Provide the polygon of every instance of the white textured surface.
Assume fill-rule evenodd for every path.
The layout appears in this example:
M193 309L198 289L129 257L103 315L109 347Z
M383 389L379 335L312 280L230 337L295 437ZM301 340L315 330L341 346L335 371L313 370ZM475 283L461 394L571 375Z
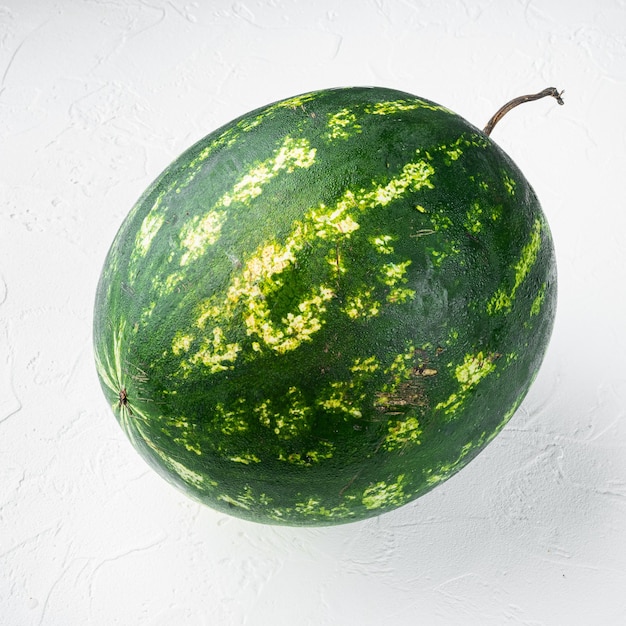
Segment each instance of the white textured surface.
M626 2L622 0L437 0L306 1L290 0L197 1L185 0L0 0L0 624L5 625L357 625L598 625L626 623L626 193ZM190 502L150 471L126 441L101 394L94 371L90 335L94 290L104 256L123 217L146 186L183 149L219 125L252 108L313 88L371 83L401 89L438 101L480 126L507 99L552 85L566 89L564 108L550 99L527 105L508 115L493 135L527 175L541 199L556 241L560 274L560 303L554 336L544 366L525 403L500 436L465 470L421 499L393 513L361 523L319 530L258 526L221 515Z

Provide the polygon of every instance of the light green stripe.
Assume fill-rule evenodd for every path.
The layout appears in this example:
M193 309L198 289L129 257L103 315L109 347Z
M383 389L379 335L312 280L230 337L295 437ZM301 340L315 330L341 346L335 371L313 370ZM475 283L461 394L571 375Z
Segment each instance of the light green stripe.
M218 201L217 206L229 207L233 202L247 203L262 193L263 187L273 179L282 171L290 173L299 168L308 168L315 163L316 148L312 148L308 140L304 138L295 139L289 136L284 139L280 148L269 158L252 167L235 185L232 190L228 192Z
M498 290L487 304L487 312L490 314L504 313L505 314L511 311L517 291L532 268L536 260L541 244L541 235L542 225L540 219L536 219L534 223L529 242L523 248L519 259L513 267L515 272L513 286L508 292L503 286Z
M335 295L331 284L322 283L314 287L297 302L293 303L292 310L280 321L273 321L267 298L282 287L281 274L296 263L298 254L305 246L323 242L328 248L327 259L339 275L344 270L341 258L337 258L336 244L358 230L360 214L375 207L384 207L410 191L434 187L430 179L435 170L423 159L406 164L397 176L383 183L372 182L370 189L349 190L332 206L319 205L307 213L301 222L295 222L293 230L284 243L274 242L265 243L250 257L233 278L223 301L213 298L207 300L199 307L196 327L207 333L213 332L213 328L231 326L233 315L240 315L249 335L253 338L252 348L258 351L268 348L277 353L292 351L311 339L324 325L327 304ZM204 341L202 353L190 354L188 360L183 361L183 375L188 375L194 364L202 363L207 366L232 367L239 353L239 346L225 336L220 336L220 346L228 346L228 350L219 350L213 341ZM401 288L409 262L384 264L379 277L381 282L394 288L387 301L398 303L413 297L414 291ZM346 297L346 314L352 317L377 315L383 303L376 302L364 284ZM382 236L371 243L382 254L392 253L391 238ZM303 153L300 145L292 165L308 166L308 147ZM288 158L276 159L282 166L290 162ZM182 344L176 343L175 349L179 349Z
M376 115L391 115L407 111L411 111L419 109L425 109L450 113L452 112L447 109L439 105L418 99L396 99L398 100L378 102L368 106L364 109L366 113Z

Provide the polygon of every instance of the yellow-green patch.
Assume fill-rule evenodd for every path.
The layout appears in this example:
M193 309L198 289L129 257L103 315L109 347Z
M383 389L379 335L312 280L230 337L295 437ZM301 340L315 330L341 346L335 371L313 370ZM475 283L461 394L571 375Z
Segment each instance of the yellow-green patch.
M360 124L357 121L357 115L346 107L336 113L329 115L327 124L328 126L328 131L327 135L330 140L341 139L347 139L356 134L360 133L362 129Z
M530 311L531 317L539 314L545 297L546 289L546 283L544 282L541 286L537 295L533 301Z
M323 460L332 458L334 447L332 443L325 441L319 441L318 448L309 450L305 452L293 452L288 454L281 452L278 458L281 461L286 462L292 465L308 467L321 462Z
M516 189L516 181L506 173L503 173L503 182L506 189L509 195L514 196Z
M459 389L450 395L447 400L439 403L435 406L435 410L443 410L446 415L453 415L463 404L468 396L480 382L484 378L496 369L495 360L497 356L493 354L485 354L481 351L476 354L469 354L465 356L463 363L458 365L448 364L454 368L454 376L459 384Z
M158 205L158 200L153 210L148 213L142 222L140 229L137 234L135 245L133 252L133 256L145 257L149 249L151 244L164 222L164 216L161 209Z
M361 499L364 506L369 510L393 506L398 506L406 502L410 496L404 492L403 483L405 478L404 474L400 474L392 484L385 481L380 481L366 488L364 491Z
M205 253L208 247L214 245L219 238L222 226L226 218L225 212L212 211L207 212L203 217L196 216L182 227L180 237L180 249L184 251L180 260L180 265L183 266L190 262L195 260Z
M478 202L473 202L466 212L467 218L464 225L467 230L471 233L476 234L480 233L483 227L482 221L483 212L482 208Z
M260 458L254 454L250 453L241 454L229 457L229 460L246 465L249 465L253 463L257 463L262 462Z
M469 442L463 446L457 459L452 462L443 464L436 470L428 470L427 483L432 486L444 481L461 468L465 463L465 459L470 452L476 447L481 448L484 444L484 437L485 433L483 433L477 442Z
M388 451L402 450L408 445L415 445L420 444L420 436L423 434L416 417L409 417L404 420L398 420L389 424L388 431L383 444L383 448Z
M367 395L359 383L359 378L348 381L333 381L325 389L317 400L317 405L329 412L341 414L358 419L362 417L362 408L360 404Z

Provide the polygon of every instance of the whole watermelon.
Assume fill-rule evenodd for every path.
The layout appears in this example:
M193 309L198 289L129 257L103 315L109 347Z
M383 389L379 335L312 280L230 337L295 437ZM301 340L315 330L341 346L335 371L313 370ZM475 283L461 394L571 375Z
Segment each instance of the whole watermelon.
M319 90L272 104L242 116L205 137L176 159L143 194L120 228L104 264L95 302L94 342L97 371L105 394L131 443L157 472L193 497L218 510L258 522L298 525L338 524L377 515L417 498L461 469L502 429L523 399L540 366L552 330L556 301L556 268L551 234L534 191L514 163L487 135L439 104L385 87Z

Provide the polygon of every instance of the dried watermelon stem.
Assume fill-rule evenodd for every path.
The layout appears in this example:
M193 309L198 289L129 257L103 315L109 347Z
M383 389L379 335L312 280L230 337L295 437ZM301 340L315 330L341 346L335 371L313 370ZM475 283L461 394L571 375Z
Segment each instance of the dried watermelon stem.
M551 96L555 98L560 106L564 104L562 97L563 91L559 91L553 87L549 87L535 94L521 96L513 99L507 103L496 112L486 125L483 131L488 137L495 126L503 116L507 114L510 110L523 103L540 99L544 97Z

